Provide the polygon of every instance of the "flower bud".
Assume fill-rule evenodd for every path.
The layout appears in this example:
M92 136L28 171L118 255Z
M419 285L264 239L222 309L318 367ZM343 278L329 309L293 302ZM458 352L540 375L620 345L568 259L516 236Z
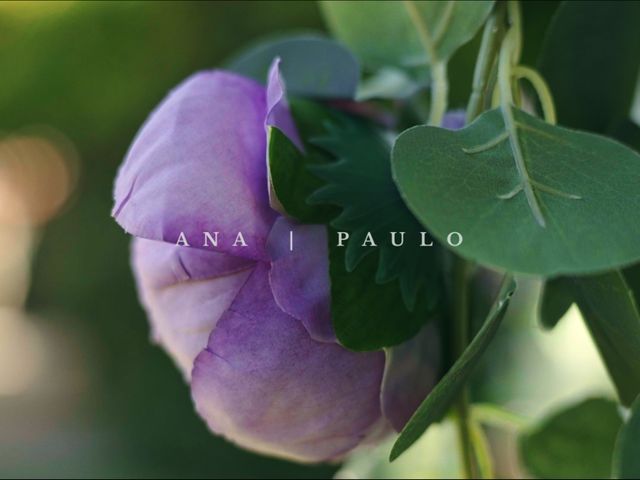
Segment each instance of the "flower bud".
M336 460L363 442L373 441L387 431L401 428L435 382L439 351L434 326L425 327L413 340L386 352L352 352L338 344L331 324L326 227L318 225L297 225L270 208L266 161L266 125L280 128L296 145L300 144L275 61L266 86L232 73L214 70L193 75L171 92L145 123L129 151L116 179L113 217L133 237L132 262L141 301L148 314L154 338L170 354L190 384L195 407L212 431L239 445L258 452L304 462ZM293 231L300 248L290 251L277 240ZM218 232L216 248L204 244L204 232ZM175 245L181 233L191 246ZM241 231L246 247L233 242Z

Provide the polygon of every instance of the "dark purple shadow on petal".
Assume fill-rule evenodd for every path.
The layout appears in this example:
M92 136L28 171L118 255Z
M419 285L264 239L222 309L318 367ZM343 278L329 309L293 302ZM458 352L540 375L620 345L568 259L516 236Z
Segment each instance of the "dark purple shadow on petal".
M383 413L396 431L401 431L411 416L435 385L439 369L440 357L440 338L434 322L430 322L412 339L396 347L386 350L387 361L382 385L381 400Z
M244 447L266 454L307 462L316 462L338 458L361 442L380 421L379 389L384 365L383 352L353 353L337 345L313 341L300 323L283 312L274 302L268 280L268 264L259 264L230 307L220 320L209 340L208 346L196 359L192 376L192 394L197 410L213 431Z
M330 289L327 236L326 227L321 225L299 225L281 216L275 223L268 240L268 252L272 260L269 278L275 302L284 312L301 321L313 339L324 342L337 342L332 324L330 309Z

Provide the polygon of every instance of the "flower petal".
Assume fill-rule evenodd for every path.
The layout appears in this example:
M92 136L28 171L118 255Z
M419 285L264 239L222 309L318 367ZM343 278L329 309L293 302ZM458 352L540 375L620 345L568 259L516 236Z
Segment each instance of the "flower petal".
M196 355L206 346L208 338L220 317L225 312L248 277L255 263L220 253L172 245L168 243L137 238L132 243L132 261L141 301L147 311L152 327L154 339L165 347L185 375L189 379Z
M311 337L316 340L326 342L335 342L336 338L332 325L330 307L330 287L327 236L326 227L318 225L299 225L281 216L275 223L268 240L268 250L272 260L269 278L272 291L275 301L284 312L301 321Z
M266 113L266 95L264 87L253 81L234 74L218 71L209 71L193 75L172 91L152 114L137 136L118 175L115 186L115 206L112 214L125 230L139 237L175 243L183 231L189 241L199 245L204 231L219 231L221 236L220 251L253 259L264 259L266 238L276 215L269 205L266 179L264 118ZM238 232L243 234L247 247L231 247Z
M380 422L379 390L384 362L383 352L363 353L350 352L336 344L320 343L311 339L302 325L279 309L273 300L268 281L268 265L259 263L229 309L220 320L209 340L208 346L196 359L192 376L192 393L197 410L212 430L245 447L263 453L301 461L314 462L336 458L353 448Z
M442 123L442 127L451 130L458 130L464 127L466 120L466 114L464 110L453 110L445 113Z
M438 331L432 320L414 337L405 343L387 350L387 362L382 385L381 400L383 413L396 431L401 431L409 419L421 403L436 384L440 360L440 345Z
M278 56L272 63L269 72L267 86L267 113L265 119L265 127L275 127L282 131L301 151L305 151L293 119L290 113L289 107L286 95L286 87L280 71L280 65L281 61Z

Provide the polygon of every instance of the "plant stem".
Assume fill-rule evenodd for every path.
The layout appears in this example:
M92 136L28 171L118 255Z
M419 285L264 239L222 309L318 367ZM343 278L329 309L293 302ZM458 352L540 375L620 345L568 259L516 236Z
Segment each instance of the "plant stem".
M439 58L437 51L437 43L442 34L437 32L435 37L431 34L427 25L414 1L408 0L404 0L404 6L410 19L418 34L421 44L427 55L430 67L431 81L431 103L428 124L435 126L440 126L447 108L448 100L447 62ZM448 9L442 23L444 28L449 21L452 10Z
M454 350L457 359L463 353L469 342L469 300L468 296L469 278L471 271L471 264L457 255L454 257L453 276L453 308L454 342ZM458 433L461 449L461 456L466 478L479 478L480 472L474 448L469 419L469 393L467 388L465 387L459 398L456 406L457 414Z
M486 100L487 88L496 57L501 43L504 30L503 20L505 9L503 4L499 2L494 9L486 23L484 29L480 48L474 71L472 86L472 92L468 104L466 114L466 120L468 124L475 119L484 109Z
M446 62L438 62L431 65L431 104L428 124L434 126L440 126L446 112L448 101L448 90L447 67Z
M466 114L466 122L470 123L484 110L489 79L498 54L504 32L503 24L505 9L502 3L496 6L485 25L481 45L475 67L472 88L472 93L468 103ZM469 305L468 293L471 264L458 256L454 256L453 277L453 302L454 336L455 341L454 350L456 357L460 356L469 343ZM461 458L466 478L480 478L481 473L480 466L474 446L470 422L470 405L468 388L464 387L456 406L458 433L461 449Z
M529 67L518 65L513 68L512 72L516 79L524 79L528 80L534 89L542 107L542 111L544 116L545 121L553 125L556 125L556 116L555 107L549 87L541 75L536 71Z
M536 221L543 228L547 225L537 197L534 191L532 182L525 161L513 112L512 74L513 62L517 55L513 52L519 48L520 33L514 25L509 30L506 35L499 55L498 84L500 95L500 106L506 131L509 132L509 138L517 171L521 179L527 202Z

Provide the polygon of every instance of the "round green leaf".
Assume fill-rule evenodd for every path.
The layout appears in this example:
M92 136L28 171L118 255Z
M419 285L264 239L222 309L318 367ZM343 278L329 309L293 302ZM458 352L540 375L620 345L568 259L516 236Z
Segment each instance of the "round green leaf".
M539 426L520 437L520 451L523 462L527 469L538 478L548 479L565 478L609 478L616 435L622 423L615 402L600 398L592 398L558 412L543 420Z
M444 243L450 231L461 232L465 241L455 250L462 255L485 264L516 272L549 275L597 272L633 263L640 259L640 196L640 156L622 144L601 136L554 126L514 108L514 126L506 128L500 110L493 110L485 113L464 129L456 131L424 126L411 128L399 136L393 149L392 164L395 181L409 207L423 224Z
M349 99L354 98L360 75L360 68L357 60L346 48L336 41L313 35L302 36L286 37L261 43L241 53L227 64L228 69L262 82L266 80L269 67L275 57L281 57L281 71L287 85L288 94L317 98L344 98Z
M374 69L389 65L407 67L426 64L435 60L427 58L416 27L407 11L406 3L397 1L322 1L323 12L332 32L349 46L363 62L367 66ZM473 38L478 29L482 26L493 6L493 1L450 1L446 2L416 1L414 3L422 19L424 26L438 56L438 60L446 60L461 46Z

